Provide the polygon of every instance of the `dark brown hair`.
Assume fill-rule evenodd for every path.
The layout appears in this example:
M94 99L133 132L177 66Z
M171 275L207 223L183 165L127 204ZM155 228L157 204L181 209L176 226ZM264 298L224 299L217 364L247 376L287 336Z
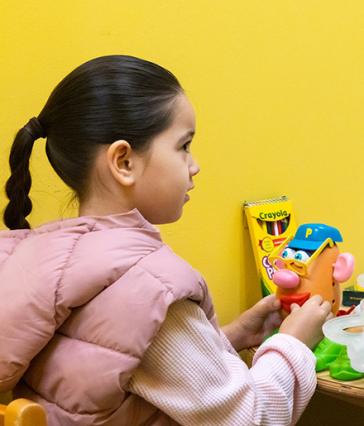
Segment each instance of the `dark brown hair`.
M168 127L172 118L173 102L178 94L182 93L182 89L177 79L169 71L154 63L130 56L114 55L96 58L83 64L70 73L56 86L38 117L32 119L17 133L11 149L10 160L11 175L6 184L6 192L9 202L4 212L4 223L9 229L31 228L26 218L32 210L32 203L28 195L31 187L31 176L29 170L29 161L35 139L46 136L46 154L55 171L66 184L73 189L80 200L87 190L87 180L100 144L109 144L120 139L127 140L135 151L146 149L151 139Z

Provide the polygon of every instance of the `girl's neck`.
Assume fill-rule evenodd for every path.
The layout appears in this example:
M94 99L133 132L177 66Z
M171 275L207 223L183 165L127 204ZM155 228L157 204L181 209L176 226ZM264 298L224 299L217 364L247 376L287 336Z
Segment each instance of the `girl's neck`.
M112 200L101 200L91 199L80 202L79 207L79 216L105 216L118 214L122 213L126 213L134 208L134 206L124 203L120 202L116 202Z

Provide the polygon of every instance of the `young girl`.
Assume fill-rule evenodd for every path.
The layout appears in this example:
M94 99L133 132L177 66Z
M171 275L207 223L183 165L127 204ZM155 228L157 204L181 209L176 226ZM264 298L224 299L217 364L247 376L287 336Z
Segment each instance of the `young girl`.
M10 153L11 175L5 187L9 201L4 214L4 222L10 230L0 232L0 313L1 333L0 356L0 391L14 389L14 396L31 398L46 407L50 426L117 425L286 425L295 423L315 390L315 360L310 350L321 338L321 327L330 311L330 305L315 295L301 307L295 306L280 327L280 332L260 345L250 371L235 352L258 343L278 325L280 303L272 296L265 298L222 330L218 326L207 287L202 277L163 243L154 224L170 223L179 219L199 168L189 150L195 127L195 119L192 107L176 78L160 66L137 58L125 56L106 56L89 61L72 72L55 88L38 118L32 118L17 134ZM51 165L65 183L76 192L79 202L79 217L53 222L31 230L26 218L31 211L29 162L34 142L46 137L46 152Z

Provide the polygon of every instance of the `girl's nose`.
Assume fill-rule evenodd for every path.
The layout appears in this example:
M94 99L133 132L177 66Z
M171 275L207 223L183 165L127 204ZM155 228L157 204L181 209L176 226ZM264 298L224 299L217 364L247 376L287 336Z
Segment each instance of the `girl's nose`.
M290 270L286 269L282 269L277 271L273 274L273 282L278 286L285 289L289 289L297 287L300 281L300 279L298 275L294 272Z
M192 158L191 164L189 168L190 174L192 176L194 176L199 173L200 169L200 168L196 161Z

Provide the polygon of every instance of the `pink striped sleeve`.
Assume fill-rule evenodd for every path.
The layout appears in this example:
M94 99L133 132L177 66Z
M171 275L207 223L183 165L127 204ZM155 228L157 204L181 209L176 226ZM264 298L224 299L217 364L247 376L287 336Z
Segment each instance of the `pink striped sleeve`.
M140 366L134 373L129 385L129 389L163 411L181 425L218 426L265 425L285 426L295 423L307 404L315 388L316 382L314 367L314 358L310 350L296 339L286 335L276 335L266 341L258 351L254 359L254 366L249 370L245 363L231 350L230 346L208 321L203 311L193 302L185 301L174 304L169 310L166 320L157 336L143 358Z

